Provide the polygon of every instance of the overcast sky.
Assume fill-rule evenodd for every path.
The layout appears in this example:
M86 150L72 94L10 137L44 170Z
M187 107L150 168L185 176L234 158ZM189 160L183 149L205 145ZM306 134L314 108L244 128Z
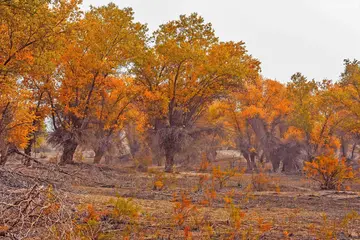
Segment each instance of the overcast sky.
M250 54L262 61L262 74L267 77L284 82L288 81L293 73L300 72L310 78L321 80L325 78L337 80L343 68L343 58L360 59L360 0L220 0L115 0L111 1L103 0L83 0L83 8L87 10L90 5L97 6L113 2L120 7L132 7L135 12L135 19L143 23L147 23L150 30L154 31L159 25L173 19L177 19L180 14L198 13L204 17L206 21L212 23L218 37L223 41L244 41Z

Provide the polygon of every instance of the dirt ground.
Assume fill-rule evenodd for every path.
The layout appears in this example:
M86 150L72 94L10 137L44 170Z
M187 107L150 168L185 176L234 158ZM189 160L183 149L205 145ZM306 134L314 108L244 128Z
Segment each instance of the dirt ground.
M44 159L44 165L25 167L18 163L12 163L6 166L0 173L0 187L15 188L29 188L35 182L39 182L45 185L52 184L56 190L60 190L76 204L92 204L100 209L107 209L110 200L119 197L130 199L139 207L141 212L136 229L140 234L133 235L132 239L184 239L184 227L189 225L192 239L228 239L231 228L230 206L226 201L226 196L231 196L233 206L238 207L243 212L241 223L241 232L248 235L243 239L335 239L326 237L328 232L336 232L336 239L360 239L360 218L353 219L347 224L343 225L350 214L360 213L360 183L353 183L349 191L320 191L318 184L300 175L288 175L276 173L265 173L268 180L261 191L251 188L255 174L245 173L230 178L222 189L216 186L216 195L210 204L200 204L205 194L205 187L199 188L199 180L201 176L208 176L211 180L211 171L203 173L193 170L177 169L175 173L162 173L162 167L150 167L147 172L137 172L131 165L113 166L82 164L60 167L55 164L48 164ZM174 216L174 209L176 197L185 193L197 210L183 225L177 225ZM197 218L211 226L211 233L194 222ZM155 189L154 184L160 177L163 185L160 189ZM217 161L213 165L227 166L227 161ZM266 231L262 231L259 226L264 223L267 227ZM113 231L120 236L121 230L115 227ZM10 170L16 174L9 174ZM212 184L209 179L208 184Z

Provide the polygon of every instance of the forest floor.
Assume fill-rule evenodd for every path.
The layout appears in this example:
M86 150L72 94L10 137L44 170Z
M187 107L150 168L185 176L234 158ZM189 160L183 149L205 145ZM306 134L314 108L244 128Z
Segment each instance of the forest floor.
M76 206L90 204L100 211L109 208L111 200L119 197L132 200L133 204L139 207L140 214L136 221L136 227L128 228L130 239L185 239L191 235L193 239L228 239L235 230L246 239L333 239L332 234L338 239L360 239L360 220L355 213L360 214L360 183L353 183L347 191L320 191L318 184L300 175L289 175L274 173L265 173L254 190L254 180L258 174L243 173L230 178L222 189L211 181L211 170L202 174L194 170L177 169L176 173L163 173L161 167L150 167L147 172L138 172L131 166L117 166L93 165L84 163L60 167L55 164L51 164L44 162L42 166L24 167L19 163L10 163L0 171L0 188L21 189L31 188L32 184L39 183L45 185L51 184L57 190L70 199ZM239 225L234 226L233 207L241 210ZM185 195L189 202L179 211L178 198ZM111 228L114 235L120 236L126 231L122 226ZM184 223L180 225L176 213L183 210ZM214 186L216 190L208 202L204 203L204 199L209 199L208 190ZM209 176L206 184L199 184L199 180L205 176ZM226 161L218 161L212 164L226 166ZM237 236L233 239L243 239Z

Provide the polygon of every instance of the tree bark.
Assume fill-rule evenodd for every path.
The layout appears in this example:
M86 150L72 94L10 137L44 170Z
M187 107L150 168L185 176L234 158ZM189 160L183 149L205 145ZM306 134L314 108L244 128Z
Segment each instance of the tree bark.
M165 155L166 159L165 166L165 172L169 172L169 173L173 172L174 159L175 155L174 151L171 150L171 149L167 149L169 150L166 150Z
M68 139L70 140L65 141L63 151L59 164L62 165L68 164L72 164L74 163L73 158L75 152L78 145L74 140Z
M241 151L241 152L247 163L247 167L246 171L248 172L252 172L252 168L249 154L245 151Z
M0 154L1 154L0 159L0 166L4 166L6 164L8 157L8 146L4 146L4 147L5 148L1 149Z
M342 137L341 140L341 152L342 158L343 156L346 160L348 157L348 145L349 145L347 141Z
M257 170L256 160L256 156L257 156L256 152L251 152L250 154L251 166L252 170Z
M105 164L107 164L107 165L112 163L113 161L113 157L108 155L106 156L105 157Z
M1 155L0 158L0 166L4 166L6 164L8 157L7 155Z
M24 153L27 155L31 156L32 148L33 144L35 143L35 139L34 136L31 136L31 137L26 148L24 149Z
M206 153L207 160L210 162L212 162L216 160L217 152L216 150L212 149L210 151L209 149Z
M105 151L100 147L96 149L95 152L94 162L92 163L96 164L99 164L101 160L105 153Z

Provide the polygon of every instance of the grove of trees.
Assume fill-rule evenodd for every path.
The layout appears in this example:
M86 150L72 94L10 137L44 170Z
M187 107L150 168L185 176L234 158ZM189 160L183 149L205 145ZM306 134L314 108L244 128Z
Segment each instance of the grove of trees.
M80 11L78 0L0 0L0 165L5 165L12 155L19 153L29 156L35 140L34 136L45 129L49 132L48 142L62 150L59 164L72 164L77 147L85 147L94 150L94 163L99 163L105 155L110 155L124 147L124 137L134 159L151 156L154 163L165 164L165 171L171 172L176 162L184 159L191 164L204 153L209 161L213 160L217 150L231 147L241 152L247 163L248 171L256 170L259 162L271 162L273 171L302 171L304 162L311 162L319 156L334 154L351 166L357 158L357 147L360 137L360 62L356 60L344 60L344 70L339 79L318 81L312 80L296 72L286 84L261 76L260 61L248 53L243 42L223 42L216 35L212 25L197 14L185 15L163 24L153 34L149 33L147 26L134 20L134 12L129 8L121 9L111 3L105 6L93 7L87 12Z

